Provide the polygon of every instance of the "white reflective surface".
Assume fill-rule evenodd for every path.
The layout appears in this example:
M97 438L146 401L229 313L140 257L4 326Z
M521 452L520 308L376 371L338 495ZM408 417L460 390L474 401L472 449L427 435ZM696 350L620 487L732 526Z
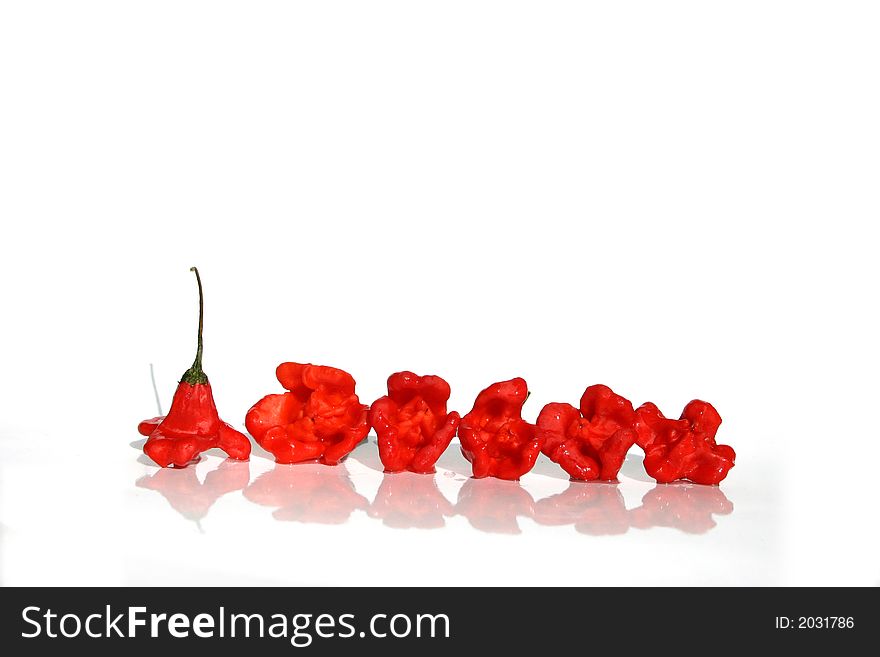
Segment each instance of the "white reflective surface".
M249 462L228 461L211 451L196 465L180 470L156 468L139 451L142 440L126 444L117 463L77 467L39 456L38 449L17 450L4 440L2 480L2 583L7 584L437 584L738 584L783 582L778 528L772 498L772 479L759 491L736 485L735 477L718 488L686 484L658 485L646 478L638 458L631 453L616 484L572 482L545 457L521 482L470 478L468 465L454 443L441 459L434 475L383 474L372 435L340 466L276 464L259 448Z

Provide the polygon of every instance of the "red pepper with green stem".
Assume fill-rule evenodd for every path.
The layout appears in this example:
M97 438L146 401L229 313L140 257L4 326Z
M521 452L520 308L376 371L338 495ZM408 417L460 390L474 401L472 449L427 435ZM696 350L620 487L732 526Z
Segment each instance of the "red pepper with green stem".
M174 395L168 414L141 422L138 427L140 433L148 437L143 451L161 467L183 467L197 460L202 452L218 446L232 459L248 460L252 445L247 437L219 418L209 381L202 368L204 303L202 286L198 269L191 267L196 277L199 294L199 318L196 356L192 366L185 372Z

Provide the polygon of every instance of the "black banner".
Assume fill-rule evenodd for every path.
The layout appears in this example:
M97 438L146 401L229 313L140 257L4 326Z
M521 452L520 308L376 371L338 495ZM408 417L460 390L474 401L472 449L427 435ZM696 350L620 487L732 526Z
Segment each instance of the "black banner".
M803 647L845 649L878 638L877 589L819 589L617 588L613 589L359 588L83 588L6 589L2 593L0 624L2 645L19 655L29 648L41 650L84 649L91 655L118 655L120 651L161 650L163 655L192 654L194 650L257 649L260 654L336 654L347 651L380 650L388 654L438 654L478 648L513 652L573 649L603 650L624 649L712 652L717 648L764 649Z

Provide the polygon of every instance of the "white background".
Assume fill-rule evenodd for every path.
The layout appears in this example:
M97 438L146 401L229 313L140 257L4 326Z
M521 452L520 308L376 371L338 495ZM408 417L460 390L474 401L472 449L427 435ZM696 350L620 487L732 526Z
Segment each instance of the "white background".
M7 585L232 583L393 584L878 584L877 463L878 273L876 232L880 170L880 8L873 2L240 2L7 2L0 3L0 303L0 582ZM206 290L205 363L222 417L241 428L246 411L261 395L279 390L273 369L282 359L334 365L352 372L366 403L383 394L387 374L402 369L443 375L452 385L450 408L466 412L478 390L495 381L523 375L533 393L523 412L532 421L546 401L576 401L586 385L603 381L638 404L651 399L672 416L694 396L713 402L725 418L718 439L736 448L737 465L719 489L657 489L655 505L634 451L616 489L576 488L571 498L550 498L568 487L562 473L545 460L516 487L466 481L467 465L451 448L431 484L393 480L393 496L449 513L441 528L390 528L382 520L375 446L363 445L343 468L279 468L259 452L219 484L203 478L222 462L218 455L145 489L157 469L138 460L136 423L157 412L148 368L152 362L163 409L194 353L196 314L192 264L200 266ZM561 526L546 526L534 505L567 504ZM700 534L687 523L731 506ZM623 534L602 535L605 517L623 518ZM520 534L499 532L517 512Z

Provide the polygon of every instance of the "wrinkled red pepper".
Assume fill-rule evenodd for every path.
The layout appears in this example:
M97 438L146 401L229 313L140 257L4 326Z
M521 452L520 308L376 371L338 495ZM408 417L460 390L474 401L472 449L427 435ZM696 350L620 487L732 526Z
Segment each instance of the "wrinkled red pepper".
M278 463L291 463L314 460L329 465L338 464L369 433L368 406L361 404L355 392L355 380L345 371L333 367L287 362L279 365L275 372L279 381L289 392L269 395L257 402L246 414L246 427L259 445L274 455Z
M559 465L575 480L615 480L629 450L637 438L633 428L635 413L630 402L604 385L593 385L586 389L580 401L580 410L567 403L549 403L542 410L537 420L538 433L543 442L542 452Z
M522 407L528 396L526 381L520 377L493 384L479 394L471 411L462 418L458 432L462 452L466 459L472 463L473 477L480 478L489 476L516 481L533 467L542 447L541 439L537 435L536 426L523 420L521 416Z
M686 405L679 420L665 418L656 405L650 402L643 404L636 412L636 441L645 452L644 465L646 472L661 484L679 480L689 480L695 483L709 485L717 484L724 479L734 464L736 454L730 446L716 444L715 436L722 420L716 409L708 402L693 400Z
M388 395L380 398L373 403L370 410L370 424L377 431L379 455L386 472L398 472L406 470L417 473L433 473L436 461L448 446L455 434L461 419L457 412L447 413L446 405L450 395L450 386L443 378L431 375L420 377L411 372L405 371L390 375L387 382Z
M138 425L138 432L148 437L143 449L150 458L162 467L183 467L197 460L202 452L218 446L232 459L248 460L252 445L247 437L219 418L209 381L202 368L203 340L203 292L198 270L192 266L191 271L195 272L199 293L199 317L197 351L193 365L185 372L174 395L168 415L145 420Z

